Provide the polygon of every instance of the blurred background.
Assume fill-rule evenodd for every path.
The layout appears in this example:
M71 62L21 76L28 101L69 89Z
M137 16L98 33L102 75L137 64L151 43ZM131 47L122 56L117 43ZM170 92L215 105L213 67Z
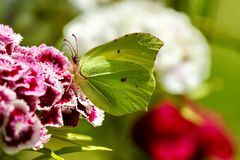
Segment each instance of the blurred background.
M240 2L236 0L152 0L147 1L141 0L53 0L35 0L34 2L30 0L0 0L0 23L10 25L16 33L20 33L24 38L21 44L25 46L38 45L45 43L48 45L56 46L59 50L63 43L63 38L71 39L71 34L75 34L79 39L79 47L82 53L97 45L124 34L136 31L147 31L157 36L165 42L164 55L170 52L172 57L158 57L156 64L156 70L157 86L149 106L153 107L166 97L176 100L181 95L186 95L206 108L220 115L224 122L226 130L232 137L236 147L236 155L234 159L240 159L240 128L239 124L240 120L240 47L240 12L239 8ZM132 128L137 119L145 113L140 112L120 117L116 117L106 114L105 119L102 126L94 128L87 121L81 120L78 127L70 130L91 136L93 140L90 144L103 146L114 149L112 152L99 151L81 152L61 155L66 159L120 160L149 159L148 155L146 154L132 142L131 137ZM195 67L185 67L192 71L182 75L193 78L188 80L177 79L175 82L170 80L175 77L172 72L168 74L170 68L175 65L170 61L177 61L176 64L184 68L185 65L181 66L181 62L174 57L181 49L185 49L194 57L191 64ZM58 140L52 139L49 147L55 147L64 146L69 144ZM29 159L35 155L31 152L24 152L19 154L20 159ZM171 82L176 83L176 88L171 88L167 82ZM176 35L172 35L178 25L183 29L176 31ZM168 47L168 44L179 47ZM177 84L182 80L184 84ZM195 68L196 64L201 69ZM163 63L160 59L165 59Z

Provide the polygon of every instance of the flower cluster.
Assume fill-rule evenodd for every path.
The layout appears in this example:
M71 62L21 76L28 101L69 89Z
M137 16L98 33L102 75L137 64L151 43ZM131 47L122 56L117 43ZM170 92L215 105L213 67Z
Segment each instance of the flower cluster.
M157 2L139 0L133 1L128 0L128 1L119 2L100 7L96 5L99 0L93 0L90 2L95 4L93 9L86 11L67 25L64 32L66 37L69 37L73 33L77 34L80 38L81 48L83 52L112 39L122 35L134 32L148 32L160 38L164 42L164 46L159 53L155 63L155 68L158 74L158 78L163 88L168 92L172 94L184 94L198 87L202 81L208 78L210 65L210 49L204 37L191 23L189 19L186 15L167 8ZM79 3L79 6L84 6L82 1L74 1Z
M73 127L77 125L81 115L94 125L94 126L101 125L103 119L104 113L93 105L79 90L74 83L72 75L70 71L71 67L70 63L63 53L52 47L47 46L43 44L39 46L25 47L19 45L22 38L19 34L14 33L10 27L0 24L0 126L1 144L4 151L10 154L14 154L23 149L30 148L38 149L42 147L43 143L47 143L51 135L47 133L46 126L58 127L65 126Z
M228 135L215 119L213 119L213 116L199 109L197 105L190 101L186 103L184 109L179 109L173 102L169 101L163 101L158 106L138 120L133 130L133 140L143 149L155 160L197 160L208 159L229 160L233 159L234 151L232 142Z

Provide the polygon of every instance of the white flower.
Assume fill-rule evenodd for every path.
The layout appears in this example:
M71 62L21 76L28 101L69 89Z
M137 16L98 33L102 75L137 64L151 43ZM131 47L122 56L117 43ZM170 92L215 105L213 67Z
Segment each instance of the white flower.
M187 16L182 13L177 12L171 9L164 8L160 3L148 1L125 1L104 7L96 8L87 12L75 19L66 26L64 32L65 36L69 39L71 34L76 34L79 39L80 51L84 52L96 46L106 42L119 36L133 32L148 32L158 37L164 41L165 45L160 51L156 60L155 65L159 81L165 90L173 94L183 94L195 88L204 80L208 77L210 65L210 51L207 42L203 36L190 22Z

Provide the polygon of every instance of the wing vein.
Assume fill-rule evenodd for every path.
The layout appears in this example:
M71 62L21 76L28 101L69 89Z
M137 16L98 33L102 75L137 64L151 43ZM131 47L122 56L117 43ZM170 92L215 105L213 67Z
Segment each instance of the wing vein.
M114 105L107 99L108 98L104 96L93 84L89 81L88 81L91 86L105 99L110 105ZM108 110L109 110L109 109L108 108Z
M112 89L117 87L112 87L103 83L100 82L93 79L91 80L99 84L107 87Z
M107 75L119 73L123 72L134 71L139 71L135 69L126 69L128 70L124 70L116 71L112 72L112 71L98 74L94 74L89 76L86 76L90 78L94 77Z

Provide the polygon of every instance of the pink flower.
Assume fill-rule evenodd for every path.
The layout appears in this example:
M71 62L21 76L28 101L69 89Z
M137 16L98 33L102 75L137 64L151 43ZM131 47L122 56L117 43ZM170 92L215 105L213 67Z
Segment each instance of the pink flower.
M44 127L42 127L40 131L40 138L38 142L37 142L33 148L35 150L37 150L43 148L43 144L48 142L51 137L51 134L47 134L47 129Z
M16 93L11 90L3 86L0 86L0 128L2 128L2 127L6 122L7 118L9 114L9 108L10 110L9 104L11 104L14 99L15 101L16 97Z
M24 63L16 61L6 54L2 55L0 55L0 78L7 81L16 81L20 79L27 70L28 69L26 65Z
M6 45L10 43L14 43L19 44L22 39L22 36L13 32L12 28L10 28L10 27L6 25L0 24L0 41L4 42Z
M28 105L30 109L30 110L28 111L32 113L36 111L36 110L39 105L39 101L38 97L34 96L29 96L18 93L17 95L18 99L24 100Z
M36 58L38 61L43 63L47 65L53 69L57 74L61 74L68 70L70 66L70 64L67 58L67 57L64 56L63 53L52 47L49 47L45 45L41 45L40 47L39 45L40 52L36 57Z
M20 150L33 147L39 139L40 135L40 131L41 125L40 121L38 120L36 116L33 116L28 113L29 109L26 103L22 100L16 100L12 102L11 111L9 106L8 105L9 113L6 123L3 128L2 143L4 149L8 154L12 154L16 153Z
M31 96L36 96L38 97L44 95L46 91L46 87L47 87L44 83L44 79L42 71L40 67L41 66L35 65L29 65L28 70L21 78L21 79L16 82L17 83L16 88L17 86L17 92L24 95Z
M0 53L6 53L10 55L11 54L14 47L14 46L19 44L22 39L22 36L13 32L12 28L8 27L10 26L0 24L0 40L1 42L0 47L1 45L0 49ZM4 45L4 46L2 45L3 43Z
M44 83L46 86L46 90L45 94L39 97L40 102L40 106L42 107L51 106L55 104L56 102L60 100L63 93L64 92L63 87L60 81L59 80L60 77L55 74L53 70L52 71L50 67L47 71L47 68L43 68L44 75ZM51 98L48 96L51 95ZM43 66L41 67L45 67L47 66Z
M51 136L47 132L47 126L56 127L60 127L65 126L74 127L78 124L80 116L84 117L91 123L96 126L101 124L104 116L103 112L91 103L84 95L78 95L79 90L74 82L70 69L70 63L63 53L53 47L50 47L43 44L39 46L25 47L19 45L21 38L20 34L15 34L10 27L0 24L0 136L1 134L0 144L5 152L10 154L14 154L23 149L31 148L35 149L39 149L43 147L43 143L47 143ZM79 96L86 98L80 100ZM81 109L77 108L81 105Z
M98 126L102 125L102 123L104 119L104 111L103 111L95 106L85 95L80 95L82 96L79 96L78 100L79 102L77 110L94 126Z
M67 85L65 85L64 88L64 92L61 98L56 104L58 106L62 106L62 110L64 111L65 106L75 108L76 110L77 102L77 98L72 88Z
M185 118L174 103L169 101L165 101L148 113L138 120L133 130L133 141L137 144L143 149L155 160L202 160L206 158L215 158L221 160L229 160L233 159L234 152L233 145L228 135L224 132L223 128L220 128L217 123L208 119L209 115L205 115L200 112L194 111L197 115L201 117L203 121L199 124L189 120Z
M6 52L6 44L5 46L4 42L0 41L0 54L5 54Z
M16 95L15 92L14 92L6 87L4 86L0 86L0 104L4 104L2 103L8 104L12 102L12 101L16 99Z

